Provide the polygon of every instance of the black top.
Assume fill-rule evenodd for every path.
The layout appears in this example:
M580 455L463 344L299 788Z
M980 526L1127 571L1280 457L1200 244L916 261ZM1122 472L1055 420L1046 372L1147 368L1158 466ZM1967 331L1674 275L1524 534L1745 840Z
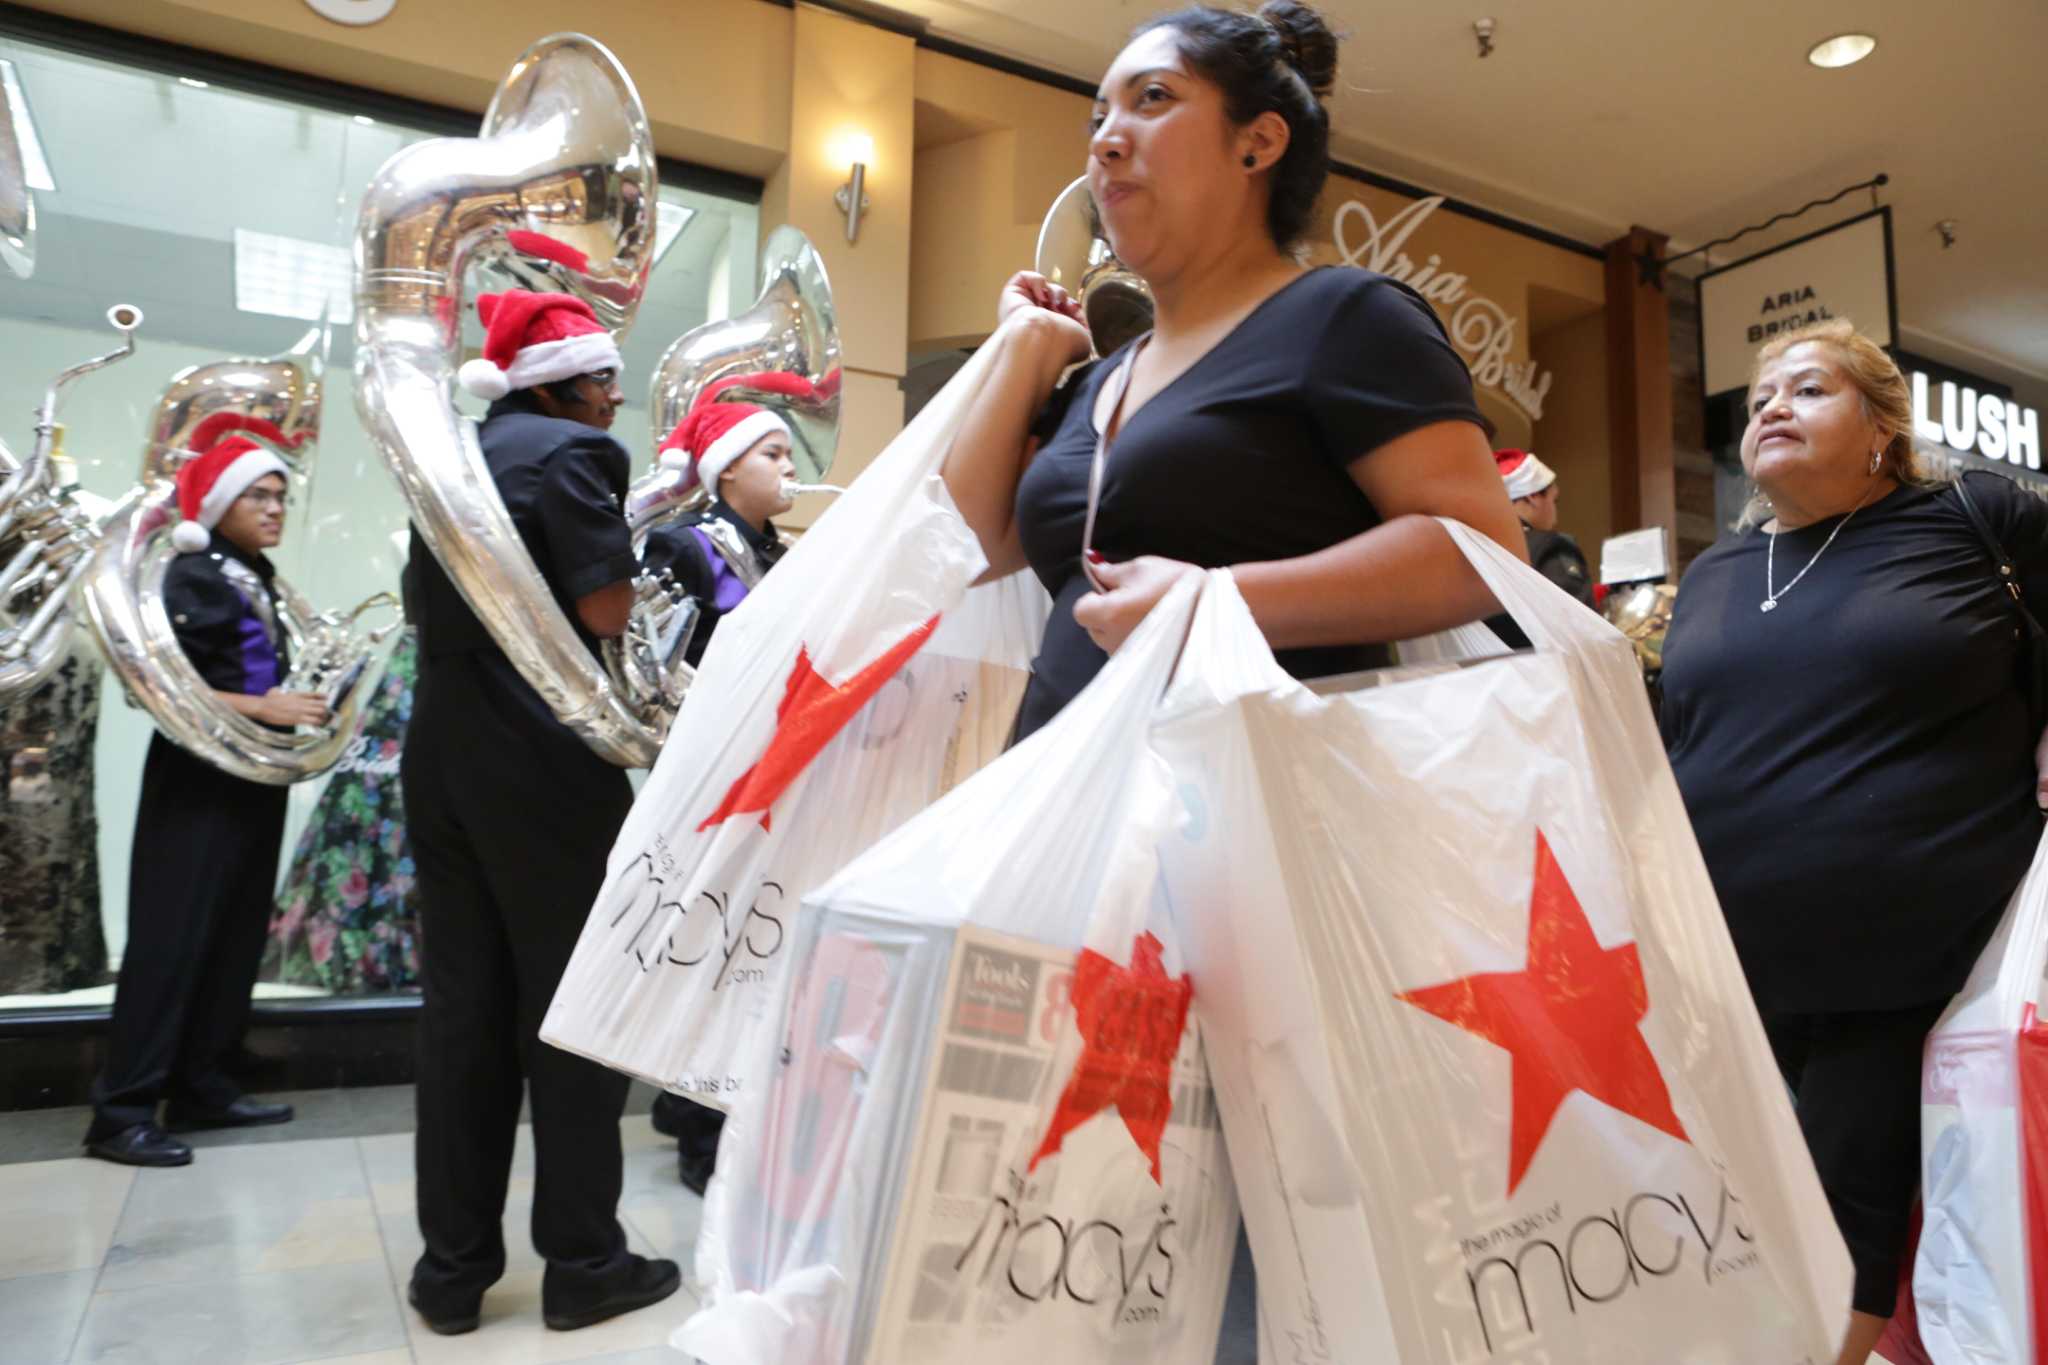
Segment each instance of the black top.
M639 572L623 510L630 465L627 451L599 428L540 413L528 389L494 401L477 431L483 457L524 544L582 642L595 653L597 640L585 629L574 607L578 598L634 576ZM414 529L404 585L407 615L419 627L421 669L428 672L436 659L476 654L510 687L532 702L526 710L553 723L552 712L510 663Z
M695 631L685 650L686 660L693 666L699 663L718 622L746 596L748 590L720 555L689 529L717 519L730 525L757 558L764 573L778 562L788 550L772 522L758 531L720 497L703 513L648 535L643 560L649 569L666 569L682 590L696 600L701 611Z
M1562 532L1540 530L1522 523L1531 565L1554 584L1590 608L1594 607L1593 581L1584 555L1574 538ZM1511 648L1522 649L1531 647L1528 638L1505 612L1485 620L1485 624Z
M205 551L178 554L166 568L162 591L164 606L177 640L208 686L219 691L261 696L282 682L289 667L288 644L279 625L274 567L264 554L244 550L216 531Z
M1715 545L1692 564L1681 585L1663 652L1662 726L1678 782L1756 999L1765 1010L1836 1011L1897 1008L1938 999L1958 990L2030 861L2042 832L2014 606L1952 491L1903 488L1860 511L1797 587L1787 588L1841 522L1839 517L1780 535L1774 567L1777 607L1765 614L1767 533L1752 531ZM1982 472L1970 476L1969 490L2021 573L2031 603L2048 603L2048 505L2005 479Z
M1330 547L1376 526L1381 517L1348 473L1353 462L1412 429L1452 418L1487 426L1474 401L1469 373L1428 304L1405 285L1357 268L1324 268L1308 272L1267 299L1204 356L1126 419L1108 453L1094 546L1113 562L1154 554L1209 567L1301 556ZM1080 567L1089 473L1097 438L1093 418L1098 392L1129 348L1071 375L1034 426L1045 442L1021 477L1016 511L1023 550L1055 602L1018 721L1019 738L1040 727L1086 686L1107 658L1073 619L1072 608L1091 588ZM1278 662L1298 677L1320 676L1382 666L1390 657L1382 645L1282 650Z

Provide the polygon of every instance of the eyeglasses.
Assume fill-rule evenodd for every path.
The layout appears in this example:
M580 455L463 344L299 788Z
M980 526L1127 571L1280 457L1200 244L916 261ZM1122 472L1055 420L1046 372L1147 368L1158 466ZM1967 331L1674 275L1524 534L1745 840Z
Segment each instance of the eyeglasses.
M273 507L280 511L288 509L291 505L290 493L258 489L250 489L239 496L238 500L260 509Z
M587 379L603 388L609 389L618 378L618 370L609 368L602 370L587 372L581 377Z

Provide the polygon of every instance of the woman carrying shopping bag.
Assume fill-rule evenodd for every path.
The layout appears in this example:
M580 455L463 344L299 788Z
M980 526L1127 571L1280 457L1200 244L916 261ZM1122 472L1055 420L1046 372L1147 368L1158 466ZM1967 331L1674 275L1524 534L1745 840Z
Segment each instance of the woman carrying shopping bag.
M1091 347L1068 293L1032 272L1016 275L1000 295L992 372L954 444L945 482L988 557L992 579L1029 566L1055 600L1016 726L1020 740L1041 728L1078 694L1175 582L1198 569L1229 567L1282 666L1300 678L1373 668L1391 661L1385 644L1480 620L1499 609L1491 594L1433 517L1457 518L1523 557L1523 538L1502 486L1468 372L1427 303L1407 286L1361 269L1304 269L1295 253L1328 172L1326 94L1336 81L1336 38L1316 10L1289 0L1270 0L1255 15L1198 5L1147 22L1109 68L1098 90L1087 171L1089 189L1115 256L1151 288L1154 330L1054 385ZM1252 1305L1241 1274L1232 1294L1221 1361L1250 1360ZM1100 446L1099 498L1090 496Z
M1892 1315L1918 1178L1922 1048L1930 1028L1971 970L2042 838L2030 648L2014 598L2048 595L2048 504L1988 472L1939 483L1921 470L1912 446L1911 392L1890 356L1842 321L1802 328L1765 346L1758 355L1741 458L1761 493L1748 530L1707 550L1684 578L1666 645L1662 727L1687 809L1835 1215L1856 1263L1855 1324L1840 1360L1861 1365Z
M1149 285L1157 307L1154 330L1053 387L1090 344L1067 292L1030 272L1013 277L1000 298L995 366L945 468L948 487L989 557L991 578L1030 566L1056 599L1019 720L1019 736L1035 731L1081 690L1155 602L1190 567L1230 567L1282 664L1299 677L1346 672L1388 662L1382 642L1416 637L1490 615L1495 602L1431 516L1453 516L1523 554L1467 371L1428 305L1407 286L1357 268L1304 269L1294 254L1327 173L1328 115L1322 99L1335 80L1335 36L1309 6L1275 0L1255 15L1197 6L1148 22L1115 61L1100 85L1086 177L1116 257ZM1107 446L1098 512L1089 541L1090 473L1099 443Z

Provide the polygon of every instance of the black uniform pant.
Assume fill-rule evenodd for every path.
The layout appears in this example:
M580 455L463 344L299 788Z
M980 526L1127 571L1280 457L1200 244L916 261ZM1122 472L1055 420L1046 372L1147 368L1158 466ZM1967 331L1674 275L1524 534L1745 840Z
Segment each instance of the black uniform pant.
M157 735L151 739L144 766L131 863L128 937L117 986L104 1069L94 1082L90 1142L155 1118L160 1100L199 1110L223 1109L242 1095L224 1067L242 1037L270 922L288 790L236 778Z
M628 1252L615 1212L622 1186L621 1120L628 1078L539 1041L539 1027L601 884L608 853L633 798L625 772L603 761L553 719L500 655L458 654L423 660L401 764L406 820L418 877L423 1008L417 1036L417 1208L425 1249L412 1278L425 1309L456 1308L498 1278L506 1262L501 1226L523 1084L530 1103L536 1158L531 1236L548 1264L543 1297L601 1283L624 1268Z

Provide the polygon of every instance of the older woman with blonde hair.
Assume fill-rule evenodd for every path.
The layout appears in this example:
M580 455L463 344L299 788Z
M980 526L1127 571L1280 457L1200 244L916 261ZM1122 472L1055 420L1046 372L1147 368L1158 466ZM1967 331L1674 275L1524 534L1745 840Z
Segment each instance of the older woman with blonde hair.
M1932 475L1915 456L1908 385L1886 352L1842 321L1799 329L1766 345L1757 356L1740 454L1759 494L1742 532L1705 552L1683 580L1665 647L1662 722L1679 786L1832 1208L1856 1263L1855 1320L1840 1360L1862 1365L1892 1314L1918 1175L1920 1057L1927 1033L1983 948L2043 834L2029 640L1995 555L2002 552L2027 600L2048 601L2048 503L1986 470L1954 481Z

